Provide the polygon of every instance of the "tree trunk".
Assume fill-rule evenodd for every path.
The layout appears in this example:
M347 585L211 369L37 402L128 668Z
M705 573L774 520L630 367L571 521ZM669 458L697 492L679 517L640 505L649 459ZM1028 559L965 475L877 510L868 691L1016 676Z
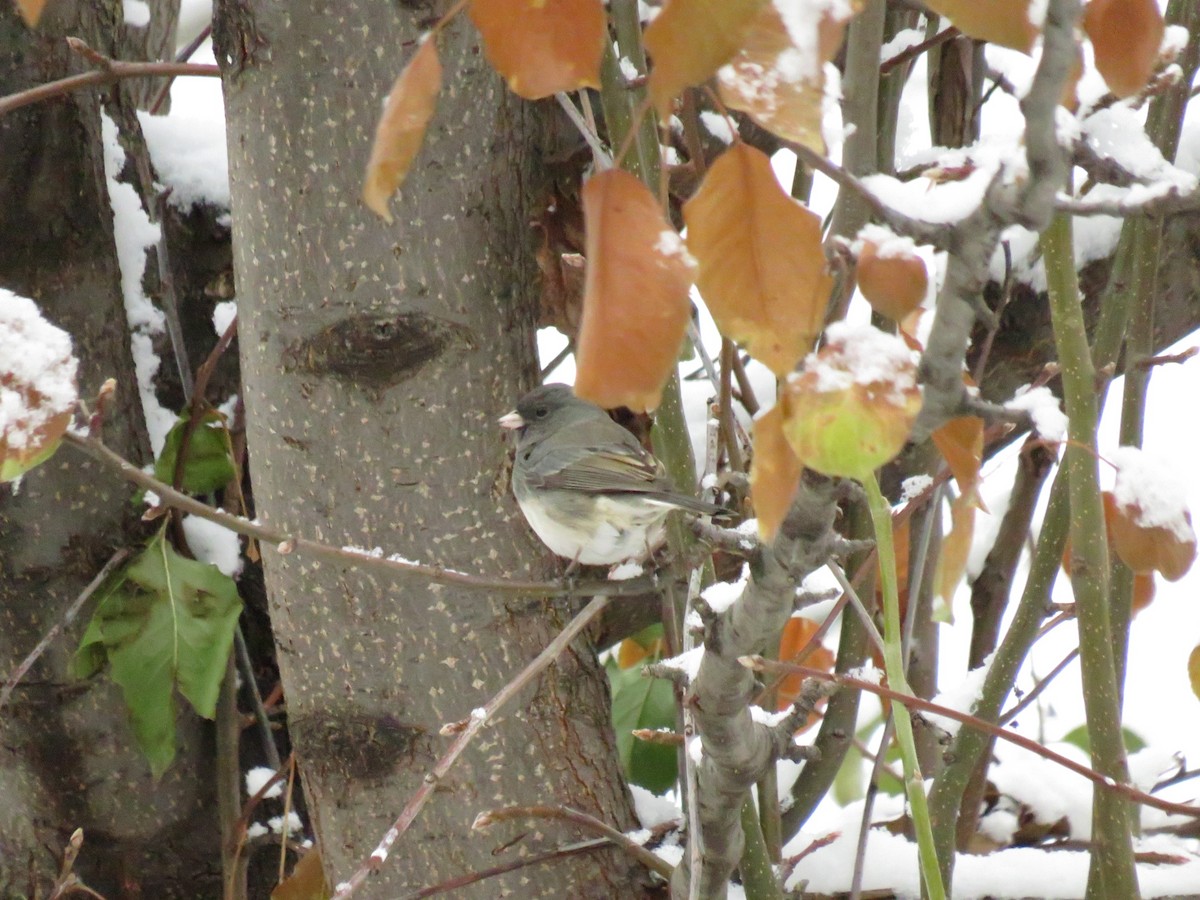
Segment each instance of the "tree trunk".
M532 541L507 491L507 449L495 421L536 378L532 237L538 170L531 146L543 126L542 110L513 99L483 60L474 31L462 17L439 38L446 82L428 136L387 227L359 202L362 179L382 99L433 18L427 7L374 3L228 3L218 12L218 57L225 60L235 254L248 438L259 518L336 545L378 546L426 562L496 577L547 574L546 552ZM537 653L565 621L565 608L380 576L264 549L266 577L290 722L328 878L345 880L368 855L446 746L438 728L469 715ZM452 876L498 864L491 850L509 836L472 836L469 823L480 810L516 803L566 803L627 829L633 822L611 735L605 678L590 648L580 644L567 654L471 747L362 896L393 898ZM638 897L644 876L617 854L606 851L462 889L455 896ZM580 834L539 822L544 848L578 839ZM511 853L537 850L529 837Z
M81 684L67 670L91 606L51 646L20 684L0 716L0 896L45 896L59 867L58 857L75 828L84 828L84 845L74 871L88 884L111 899L139 889L145 897L213 896L219 889L219 867L210 788L211 757L198 718L183 712L179 720L179 754L173 768L156 783L133 739L120 689L105 677ZM80 363L80 395L92 398L105 378L115 377L120 384L104 426L103 439L131 460L145 460L148 452L130 349L103 159L98 94L82 91L0 117L0 235L0 286L34 299L48 319L71 334ZM18 488L0 484L0 678L4 678L51 627L117 548L137 541L138 512L127 486L79 454L64 448L50 461L25 475ZM60 2L50 5L37 32L26 28L9 4L0 4L0 96L83 69L78 57L66 48L64 35L78 36L103 53L121 53L120 5Z

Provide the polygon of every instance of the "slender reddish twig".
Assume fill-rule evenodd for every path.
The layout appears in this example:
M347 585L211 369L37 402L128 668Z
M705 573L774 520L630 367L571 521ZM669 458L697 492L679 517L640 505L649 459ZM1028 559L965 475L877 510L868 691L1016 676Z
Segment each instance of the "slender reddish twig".
M586 813L563 806L553 805L536 805L532 806L515 806L491 810L479 814L472 824L472 830L482 830L497 822L521 818L552 819L567 821L599 835L623 850L637 861L666 880L670 879L674 867L622 832L599 819Z
M111 84L123 79L162 76L195 76L220 77L220 71L216 65L206 64L163 62L132 62L112 61L108 67L60 79L0 98L0 116L17 109L86 88Z
M371 874L382 867L399 837L411 826L442 780L472 740L494 715L558 657L569 645L603 610L609 603L608 597L598 596L593 599L529 664L482 707L475 709L467 719L443 727L440 732L446 736L455 734L455 740L435 764L376 847L349 880L337 885L334 900L344 900L354 894Z
M112 571L129 556L129 549L120 549L113 554L100 571L76 598L61 617L27 656L11 673L0 691L0 711L4 708L16 686L34 664L66 626L70 625L80 610L87 601L104 582Z
M419 900L458 889L495 877L530 866L553 862L573 856L611 847L610 841L603 839L593 839L516 859L501 865L460 875L406 896L402 900Z
M283 555L297 551L315 557L355 566L385 571L394 576L420 577L434 583L489 590L522 596L635 596L654 590L654 576L643 576L622 581L554 582L538 582L476 575L439 566L407 561L396 556L385 557L378 551L335 547L309 539L295 536L263 524L219 510L178 491L125 460L97 439L67 431L62 440L109 467L123 479L155 493L163 504L192 514L220 525L236 533L255 538L272 546Z
M836 684L842 687L866 691L916 710L951 719L997 738L1014 744L1061 766L1111 791L1142 804L1173 814L1200 818L1200 807L1162 800L1127 784L1118 782L1084 765L1055 752L1030 739L968 714L870 682L835 673L765 659L759 656L745 656L738 661L754 671L782 671Z

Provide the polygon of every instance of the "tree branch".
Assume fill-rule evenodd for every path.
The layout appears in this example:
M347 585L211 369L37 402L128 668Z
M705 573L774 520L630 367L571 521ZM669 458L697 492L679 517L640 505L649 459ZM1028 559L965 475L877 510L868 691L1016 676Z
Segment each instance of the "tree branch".
M297 551L341 564L374 569L394 576L423 578L433 583L500 592L518 596L631 596L652 591L656 583L653 575L618 581L578 582L535 582L473 575L444 567L413 562L394 555L385 557L381 551L350 547L339 548L301 537L219 510L174 489L120 457L96 438L68 431L62 440L108 467L125 480L156 494L164 504L220 525L238 534L254 538L284 554Z
M467 719L444 726L440 731L443 736L456 735L455 740L435 764L376 847L349 880L337 885L333 900L344 900L354 894L365 882L369 875L382 867L396 841L408 830L439 785L469 744L501 707L511 700L558 657L569 645L600 613L608 603L608 597L595 597L554 639L549 645L482 707L475 709Z

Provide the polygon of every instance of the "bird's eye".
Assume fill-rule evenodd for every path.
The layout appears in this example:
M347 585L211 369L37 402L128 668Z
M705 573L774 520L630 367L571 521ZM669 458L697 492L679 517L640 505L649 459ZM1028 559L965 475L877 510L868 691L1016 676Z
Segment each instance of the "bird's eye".
M535 411L535 417L539 419L544 419L548 414L548 409L545 407L538 407Z

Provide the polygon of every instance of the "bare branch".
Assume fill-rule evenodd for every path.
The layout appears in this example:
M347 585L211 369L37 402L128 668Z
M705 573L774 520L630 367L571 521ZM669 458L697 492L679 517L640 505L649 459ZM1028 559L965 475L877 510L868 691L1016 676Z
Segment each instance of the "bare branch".
M747 656L740 659L741 664L755 671L799 674L805 677L835 683L841 687L865 691L898 703L915 710L951 719L973 729L1013 744L1059 765L1116 794L1171 814L1200 818L1200 807L1163 800L1146 793L1129 784L1118 782L1076 761L1057 753L1030 739L968 714L907 694L895 691L881 685L837 673L769 660L759 656Z
M126 480L156 494L164 504L218 524L238 534L254 538L284 554L298 551L315 557L385 572L395 576L421 577L433 583L496 591L519 596L625 596L648 592L655 587L654 575L619 581L580 582L536 582L475 575L443 567L412 562L395 555L385 557L382 552L346 547L339 548L301 537L216 509L174 489L120 457L97 439L68 431L63 440L111 469Z
M622 849L629 855L650 870L665 879L670 878L673 867L668 863L619 830L586 813L563 806L517 806L502 808L480 813L472 824L472 830L482 830L498 822L521 818L550 819L570 822L601 836L614 845Z
M337 885L334 900L344 900L354 894L365 882L371 873L379 870L386 861L393 846L415 820L438 786L472 740L495 714L553 662L600 613L608 603L608 597L597 596L550 642L544 650L482 707L475 709L467 719L443 727L442 735L456 734L454 741L425 777L422 783L376 847L349 880Z
M113 571L120 564L129 556L130 550L121 548L113 554L100 571L76 598L58 620L20 664L15 667L0 690L0 710L3 710L16 686L50 645L65 628L71 624L83 606Z

